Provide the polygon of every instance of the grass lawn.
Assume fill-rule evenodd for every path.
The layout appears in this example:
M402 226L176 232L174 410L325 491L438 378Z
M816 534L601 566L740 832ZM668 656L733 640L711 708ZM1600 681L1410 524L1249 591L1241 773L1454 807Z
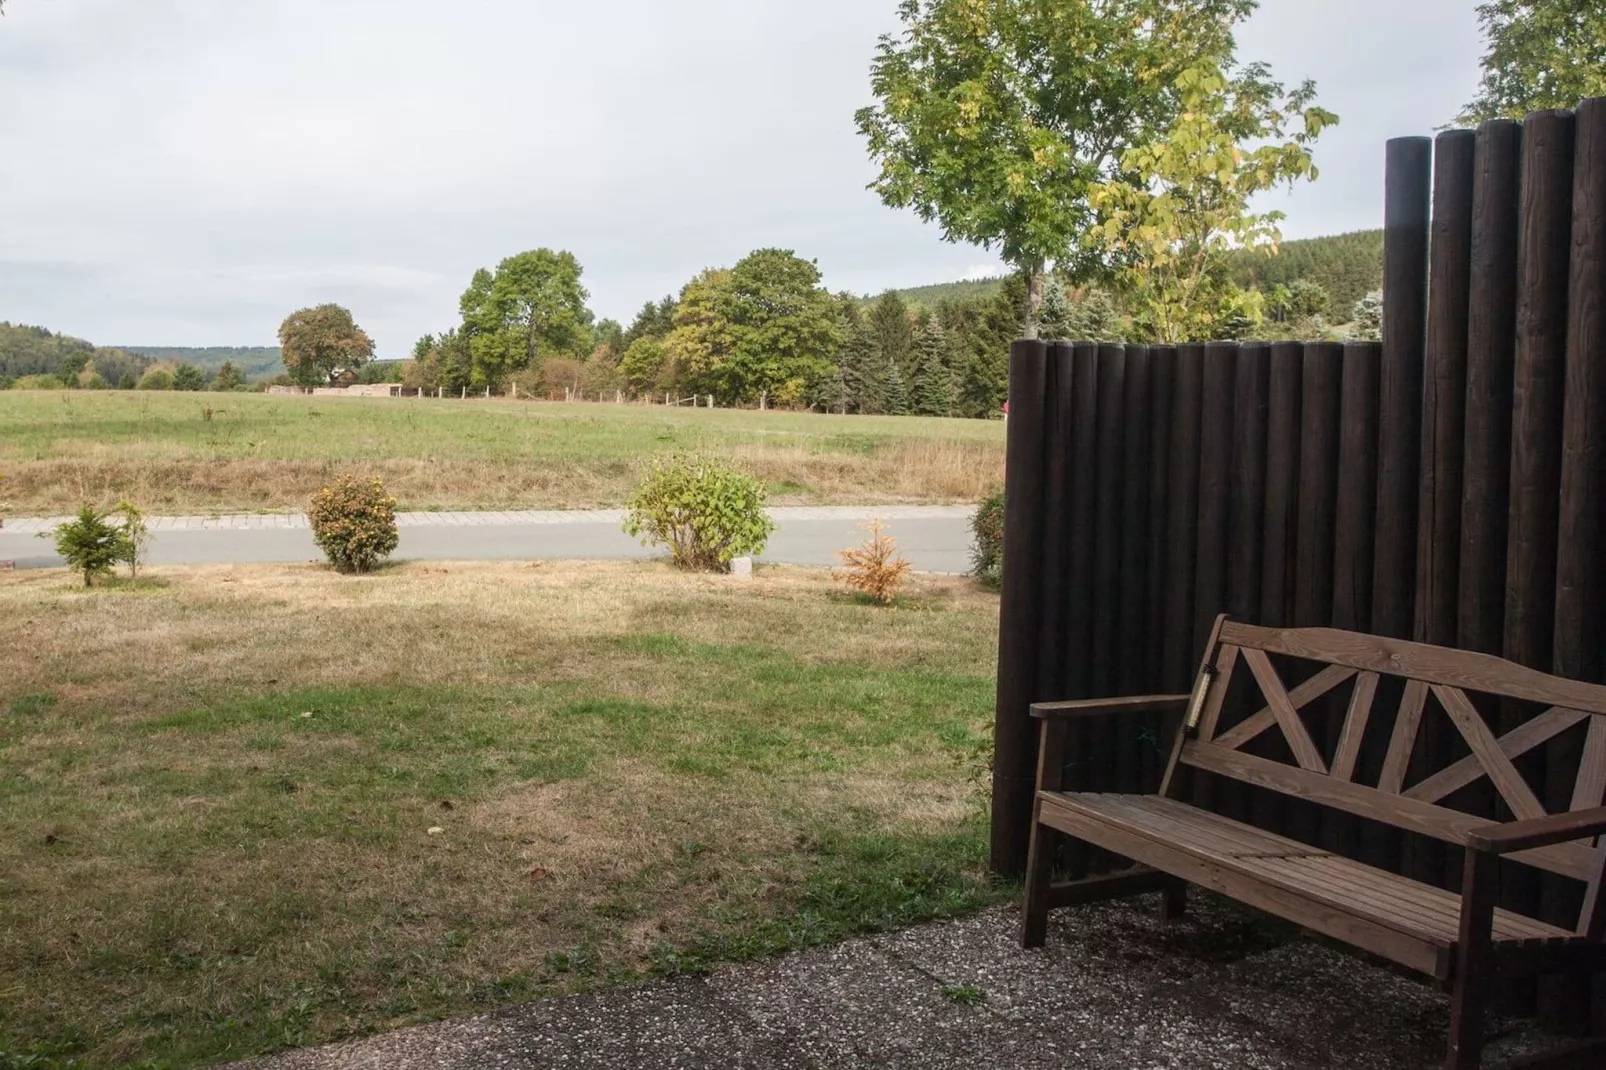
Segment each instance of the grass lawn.
M2 391L0 409L0 496L15 514L58 514L87 501L110 505L127 496L149 512L297 510L334 474L349 470L381 476L406 509L609 507L624 502L640 460L672 449L706 449L733 460L767 481L778 504L976 501L1003 478L1003 422L789 413L481 400L299 398L244 394Z
M315 566L162 569L149 584L81 591L63 571L0 576L0 944L0 1067L188 1067L813 943L972 910L1004 895L986 882L980 778L993 698L997 600L963 579L917 577L902 605L886 611L854 600L824 570L764 569L751 581L679 574L660 564L399 565L365 578L342 578ZM541 420L540 414L493 410L475 420Z

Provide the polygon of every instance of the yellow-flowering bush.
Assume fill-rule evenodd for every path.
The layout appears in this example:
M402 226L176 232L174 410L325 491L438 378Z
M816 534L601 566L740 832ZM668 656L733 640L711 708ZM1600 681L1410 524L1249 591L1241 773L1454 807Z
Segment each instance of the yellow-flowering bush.
M316 541L334 567L342 573L363 573L371 571L380 560L394 551L399 541L395 512L396 500L388 495L379 478L361 479L348 475L316 494L309 505L308 516Z

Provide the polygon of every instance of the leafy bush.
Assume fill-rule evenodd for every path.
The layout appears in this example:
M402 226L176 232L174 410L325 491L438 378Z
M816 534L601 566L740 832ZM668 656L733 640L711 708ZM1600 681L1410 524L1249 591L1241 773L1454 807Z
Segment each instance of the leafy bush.
M172 371L162 366L151 366L137 382L137 390L172 390L174 386L174 377Z
M624 531L648 544L668 545L676 566L688 570L728 572L733 558L761 553L775 526L765 511L766 490L759 480L706 457L676 454L652 460L629 502Z
M0 391L7 390L11 388L15 382L14 378L6 375L0 374Z
M882 522L877 518L868 525L870 538L859 547L838 552L845 565L843 576L849 586L867 595L881 605L890 605L911 569L910 562L897 553L896 540L885 534Z
M996 590L1001 584L1004 546L1004 515L1005 497L1003 488L999 487L984 499L972 520L973 544L971 552L972 576L986 586Z
M342 573L366 573L397 548L399 537L395 516L396 500L388 495L379 479L360 479L347 475L315 495L309 505L308 516L316 541L334 567Z
M128 555L127 541L121 528L108 522L107 515L86 504L81 507L76 518L59 526L52 533L41 533L41 537L54 537L57 551L73 570L83 572L86 587L91 586L94 578L111 572L116 563L126 560Z

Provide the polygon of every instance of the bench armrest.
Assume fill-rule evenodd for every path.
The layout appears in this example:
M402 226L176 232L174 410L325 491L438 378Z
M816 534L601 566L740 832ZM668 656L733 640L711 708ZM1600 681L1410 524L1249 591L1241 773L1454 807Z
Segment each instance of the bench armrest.
M1606 833L1606 807L1476 828L1467 835L1466 846L1472 850L1497 856L1599 836Z
M1031 716L1040 719L1070 719L1116 713L1137 713L1184 709L1192 697L1188 694L1182 694L1079 700L1031 704Z

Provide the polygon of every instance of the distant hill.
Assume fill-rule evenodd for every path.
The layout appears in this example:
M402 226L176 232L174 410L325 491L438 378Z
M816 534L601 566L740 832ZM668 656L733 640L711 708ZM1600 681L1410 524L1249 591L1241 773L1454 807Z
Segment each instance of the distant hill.
M1332 298L1331 317L1335 322L1346 322L1356 302L1370 292L1383 288L1383 231L1379 229L1318 238L1284 242L1275 256L1249 252L1234 253L1231 263L1234 279L1240 286L1257 288L1268 293L1277 287L1301 279L1320 283Z
M1382 288L1383 233L1382 229L1283 242L1277 254L1242 252L1232 254L1229 267L1237 284L1267 292L1301 278L1322 285L1332 298L1331 320L1347 322L1354 304L1368 293ZM930 308L943 300L988 297L998 292L1004 280L997 278L935 284L894 290L907 304ZM861 299L864 304L872 303L881 295L868 295Z
M279 347L198 347L122 346L126 352L154 361L174 361L198 366L210 376L216 373L223 363L232 362L247 382L269 379L284 371Z
M147 362L118 348L98 347L82 339L52 332L41 327L0 322L0 378L13 379L31 375L59 375L65 362L75 360L74 367L88 365L114 385L126 373L138 376Z
M934 284L894 290L907 304L919 307L933 308L942 301L989 297L998 292L1003 284L1003 278L969 280ZM867 304L878 300L881 294L864 296L861 301Z

